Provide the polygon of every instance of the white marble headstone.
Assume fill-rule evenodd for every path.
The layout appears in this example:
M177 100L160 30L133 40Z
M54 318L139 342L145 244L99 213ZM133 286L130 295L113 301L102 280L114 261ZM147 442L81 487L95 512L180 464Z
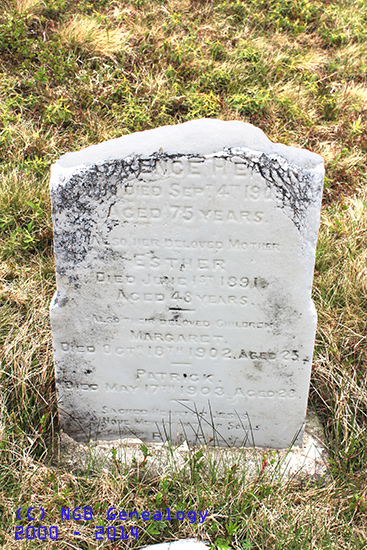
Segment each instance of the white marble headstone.
M307 403L317 315L311 299L311 291L324 171L322 158L309 151L272 143L261 130L243 122L203 119L133 134L62 156L52 168L51 185L57 288L50 308L60 417L63 429L79 441L88 437L110 439L135 435L145 441L186 440L192 445L210 441L219 445L255 445L279 448L287 447L298 434L297 443L301 441Z

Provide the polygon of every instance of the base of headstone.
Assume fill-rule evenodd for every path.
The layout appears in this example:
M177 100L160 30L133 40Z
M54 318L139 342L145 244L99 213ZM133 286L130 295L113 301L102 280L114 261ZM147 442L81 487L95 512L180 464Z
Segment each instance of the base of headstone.
M196 447L189 447L185 442L178 446L171 446L167 443L143 443L148 451L148 457L141 449L143 442L137 438L128 438L112 441L94 440L87 444L77 442L62 431L60 439L59 465L73 471L82 471L87 468L94 471L119 467L123 471L127 468L135 468L139 477L157 477L184 469L193 455L200 449L205 449L202 460L205 466L213 463L214 458L218 472L228 470L235 462L238 467L237 471L239 475L244 474L249 478L254 478L260 475L273 480L308 479L315 481L328 474L328 456L321 426L315 413L310 410L307 414L302 446L294 446L289 449L270 449L257 447L235 448L213 447L206 446Z

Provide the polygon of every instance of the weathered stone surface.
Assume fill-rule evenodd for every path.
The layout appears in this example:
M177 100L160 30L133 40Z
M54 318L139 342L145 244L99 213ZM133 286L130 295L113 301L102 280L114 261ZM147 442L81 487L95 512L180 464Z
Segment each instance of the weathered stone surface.
M214 468L217 477L228 475L234 468L238 477L249 482L261 476L262 481L289 483L293 480L317 481L321 478L328 476L330 466L322 429L315 414L309 410L306 417L306 424L302 447L294 446L290 449L240 448L188 447L186 441L174 448L166 443L147 443L148 454L143 452L141 439L128 438L110 441L93 440L87 444L75 441L65 433L61 433L60 444L59 465L75 473L90 471L97 473L103 469L116 469L116 461L122 472L135 470L140 479L160 479L167 476L176 475L180 471L189 476L199 450L201 455L200 464L201 475L212 477Z
M51 316L60 417L64 430L79 441L89 436L105 439L135 435L146 441L173 440L199 444L211 440L220 445L255 445L276 448L286 447L294 440L300 444L305 417L317 314L310 298L323 182L323 158L310 152L270 142L261 130L245 123L200 120L126 136L64 156L53 166L51 181L57 288L51 307Z

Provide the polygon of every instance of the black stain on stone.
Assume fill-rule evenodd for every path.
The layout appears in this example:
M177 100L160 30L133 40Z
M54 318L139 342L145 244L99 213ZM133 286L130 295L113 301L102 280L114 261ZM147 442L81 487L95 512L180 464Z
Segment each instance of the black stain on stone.
M256 279L256 283L255 288L259 288L264 289L268 287L269 286L269 282L265 279L261 277L257 277Z
M268 293L266 301L260 308L266 316L271 322L271 329L273 334L276 335L284 334L284 331L290 329L299 320L299 312L296 308L292 306L292 302L291 295L287 295L280 287L272 289L274 290Z
M275 190L277 197L281 200L283 207L289 207L292 212L292 220L297 229L301 231L307 211L310 205L318 202L322 187L322 178L316 186L315 181L315 175L312 171L291 165L284 158L277 154L253 154L241 150L241 148L229 148L224 150L229 152L229 157L224 157L228 160L232 160L233 156L241 158L245 166L261 175L266 182L267 186Z
M253 363L254 366L257 370L262 371L263 367L264 366L262 362L258 360L254 360Z
M60 307L60 308L65 306L68 302L69 300L70 299L64 296L62 298L57 292L55 298L54 302L54 306Z
M181 308L179 308L169 307L168 310L169 311L171 316L173 316L168 320L171 322L177 322L180 318L182 314L181 313Z
M90 237L97 224L98 206L112 200L110 207L112 208L119 186L123 185L127 188L133 185L134 180L145 180L145 174L154 172L159 162L172 162L183 159L194 159L198 162L204 162L210 159L203 156L192 154L169 154L157 152L146 158L139 155L134 155L121 159L109 160L90 165L84 166L77 172L68 177L61 175L59 184L51 188L53 210L55 255L58 259L57 265L74 265L84 260L90 248ZM291 209L293 222L299 231L302 227L309 205L319 200L322 185L321 178L319 184L315 184L315 175L309 170L290 165L284 158L276 154L257 153L239 148L226 148L215 156L231 162L241 159L241 164L262 176L268 186L275 190L276 194L282 205ZM107 220L109 232L116 223L116 220ZM185 268L181 265L180 270Z
M112 198L117 196L117 190L120 185L124 185L125 189L133 185L133 179L144 179L144 174L153 172L158 161L182 158L184 155L168 155L157 153L148 158L143 158L137 155L128 157L124 159L112 160L87 166L69 177L61 177L60 184L51 188L51 197L53 206L54 238L55 255L59 260L58 264L75 264L84 260L90 247L90 238L93 230L96 226L97 210L99 205L110 200L110 211L115 202ZM107 217L107 229L109 233L118 222ZM120 182L125 179L125 183Z

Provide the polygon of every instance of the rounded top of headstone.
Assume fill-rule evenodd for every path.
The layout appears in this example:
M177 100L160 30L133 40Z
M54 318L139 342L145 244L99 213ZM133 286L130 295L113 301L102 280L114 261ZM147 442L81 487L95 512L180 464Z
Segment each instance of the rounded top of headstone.
M197 119L180 124L164 126L153 129L126 135L94 145L90 146L79 151L65 154L55 163L57 168L69 171L79 166L87 165L114 159L120 159L133 155L149 156L160 153L171 154L186 154L209 155L230 148L238 147L270 154L276 154L281 156L291 163L306 169L312 169L323 163L322 157L305 149L288 146L270 141L262 130L250 124L239 121L224 121L216 119Z

